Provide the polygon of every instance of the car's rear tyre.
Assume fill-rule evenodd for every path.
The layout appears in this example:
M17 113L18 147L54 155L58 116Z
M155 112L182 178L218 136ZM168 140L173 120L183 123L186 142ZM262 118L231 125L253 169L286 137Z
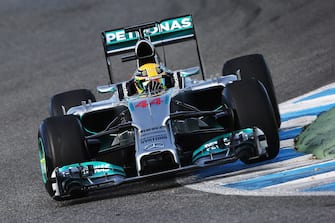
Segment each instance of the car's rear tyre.
M279 140L277 124L273 108L265 88L263 84L256 80L243 80L234 82L226 86L224 90L224 95L228 105L234 110L235 116L235 130L247 128L257 127L263 131L266 137L268 145L267 151L267 155L254 159L243 159L242 161L249 164L275 158L279 151Z
M64 106L65 111L74 106L76 106L81 105L82 101L86 101L87 103L90 99L90 101L95 102L96 100L95 96L93 94L90 90L84 89L77 89L79 90L74 90L65 92L55 95L51 98L50 109L50 116L55 116L64 115L63 108Z
M263 55L259 54L252 54L235 58L228 61L224 64L222 72L223 75L235 74L238 73L241 80L256 79L263 83L267 91L270 98L273 109L276 117L277 127L279 128L281 124L281 120L278 106L276 97L272 80L271 75Z
M45 119L40 125L38 135L38 147L40 159L40 164L43 182L45 185L47 191L53 198L54 192L52 189L51 175L54 169L62 166L85 161L88 159L88 153L85 146L85 140L83 131L79 120L75 116L69 115L67 116L58 116Z

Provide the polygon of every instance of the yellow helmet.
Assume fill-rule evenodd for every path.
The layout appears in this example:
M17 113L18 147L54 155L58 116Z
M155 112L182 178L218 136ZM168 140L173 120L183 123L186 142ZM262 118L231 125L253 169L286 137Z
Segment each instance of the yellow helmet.
M165 89L165 82L163 76L164 74L165 76L165 72L162 71L158 64L154 63L148 63L139 67L139 71L140 72L135 75L135 86L139 94L147 93L156 94L160 92L164 89Z

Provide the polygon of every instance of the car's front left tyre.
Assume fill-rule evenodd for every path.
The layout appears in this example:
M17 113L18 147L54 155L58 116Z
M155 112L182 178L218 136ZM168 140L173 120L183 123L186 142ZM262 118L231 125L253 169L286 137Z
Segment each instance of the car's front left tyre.
M252 55L247 55L235 58L228 61L224 64L222 71L223 76L231 74L237 74L241 80L246 80L255 79L261 82L264 86L267 92L271 102L276 119L278 129L280 127L281 123L280 113L279 110L275 92L270 72L264 57L260 54L250 54Z
M266 136L268 147L266 148L267 154L255 159L242 159L243 162L248 164L255 163L275 158L279 151L279 138L276 117L269 97L265 87L260 81L250 79L246 80L236 81L230 84L228 84L224 90L224 95L229 106L234 110L235 124L235 130L237 130L256 127L262 130Z

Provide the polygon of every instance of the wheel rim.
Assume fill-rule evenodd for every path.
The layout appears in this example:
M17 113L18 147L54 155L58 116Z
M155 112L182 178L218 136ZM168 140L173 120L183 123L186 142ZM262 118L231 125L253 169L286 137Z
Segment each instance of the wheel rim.
M44 185L47 181L47 169L45 155L44 146L41 138L39 138L38 141L39 158L40 162L40 166L42 177L42 178Z

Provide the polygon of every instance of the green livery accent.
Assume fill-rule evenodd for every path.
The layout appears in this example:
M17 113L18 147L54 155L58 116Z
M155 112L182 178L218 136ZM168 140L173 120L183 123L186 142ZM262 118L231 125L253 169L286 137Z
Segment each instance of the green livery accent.
M45 152L42 140L40 137L38 140L38 148L40 163L40 168L41 170L43 183L46 184L47 182L47 168L46 163Z
M80 168L85 172L82 173L84 177L97 178L108 176L116 175L120 175L126 177L126 174L123 168L119 166L112 164L104 162L98 161L89 161L91 162L86 162L68 165L59 168L59 172L67 172L71 169ZM93 170L92 172L89 170Z
M97 134L97 132L95 132L91 131L86 128L84 128L85 131L90 134L93 135Z
M89 134L94 135L98 133L93 131L92 131L84 127L83 126L84 131L85 131ZM82 117L84 116L80 115L80 120L82 123Z
M160 45L166 43L170 43L174 41L179 40L185 39L194 38L195 34L193 23L191 14L186 16L178 17L160 21L161 22L157 22L155 27L149 28L144 30L144 36L149 39L155 45ZM125 32L124 28L119 29L107 31L102 33L104 41L105 49L107 54L113 54L122 52L134 49L139 36L137 32Z
M205 157L221 153L228 152L229 152L229 148L231 141L231 136L235 133L228 133L221 135L214 138L208 141L193 152L192 162L193 161L194 162L199 159L203 157ZM253 132L254 131L250 128L249 128L241 130L237 131L238 132L242 131L247 134L252 136ZM221 139L225 146L223 148L221 147L220 146L218 142Z

